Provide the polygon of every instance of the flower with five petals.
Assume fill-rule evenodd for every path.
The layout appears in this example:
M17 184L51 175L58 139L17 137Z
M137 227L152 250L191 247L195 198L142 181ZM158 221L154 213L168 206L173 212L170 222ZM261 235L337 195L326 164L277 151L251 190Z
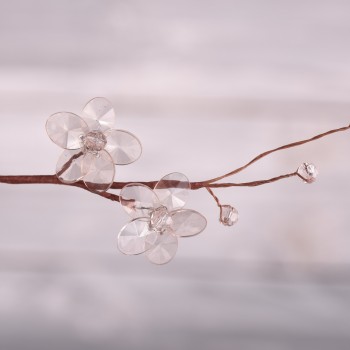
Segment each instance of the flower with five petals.
M118 247L121 252L128 255L134 255L144 253L151 262L157 264L164 264L168 262L175 256L178 245L178 237L186 237L198 234L205 229L207 222L204 216L193 210L183 209L190 187L190 183L185 175L178 173L171 173L160 180L156 185L153 190L144 184L132 183L127 185L121 190L120 197L121 204L125 210L132 218L120 231L118 237Z
M56 167L56 174L61 182L69 184L74 183L82 179L89 190L96 191L107 191L110 187L114 180L115 170L114 164L121 165L129 164L135 161L140 157L142 150L140 141L132 134L124 130L120 130L112 129L115 122L115 115L114 110L110 102L106 98L98 97L89 101L84 108L82 114L82 118L75 114L68 112L59 112L52 115L48 118L46 125L46 130L51 140L59 146L65 149L58 161Z

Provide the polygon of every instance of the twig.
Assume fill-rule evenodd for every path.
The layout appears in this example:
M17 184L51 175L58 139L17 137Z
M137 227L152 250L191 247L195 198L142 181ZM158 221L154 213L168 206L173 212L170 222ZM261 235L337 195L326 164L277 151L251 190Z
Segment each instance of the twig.
M332 134L335 133L345 131L349 129L350 125L347 126L336 129L335 129L322 133L308 139L299 141L284 145L274 149L261 153L246 164L224 175L205 181L203 183L208 184L219 181L227 177L231 176L240 172L249 167L249 166L263 158L272 153L282 150L299 146L316 140Z
M114 201L119 201L119 196L108 192L95 192L88 189L83 182L84 181L79 181L75 183L69 184L64 184L58 179L56 175L17 175L15 176L0 176L0 183L13 184L50 184L70 186L78 187L92 193L111 200Z
M249 182L239 183L221 183L215 184L217 183L207 185L206 188L218 188L237 187L254 187L266 184L271 183L284 179L295 176L298 176L305 181L305 179L301 176L295 170L295 172L268 179Z
M221 204L219 199L209 187L206 187L206 189L209 193L214 199L218 207L221 209Z

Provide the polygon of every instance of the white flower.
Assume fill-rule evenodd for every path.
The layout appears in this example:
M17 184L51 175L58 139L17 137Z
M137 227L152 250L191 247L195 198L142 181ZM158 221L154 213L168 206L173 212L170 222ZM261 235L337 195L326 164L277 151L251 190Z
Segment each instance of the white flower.
M82 118L75 114L68 112L58 112L49 117L46 124L47 133L51 140L59 146L65 149L57 162L56 173L59 179L64 183L73 183L82 179L87 187L93 191L104 191L108 190L114 180L115 170L114 164L121 165L129 164L135 161L140 157L142 150L140 141L132 134L126 131L112 129L115 123L115 115L114 110L110 102L106 98L97 97L88 102L84 108L82 114Z
M163 264L168 262L175 256L178 245L178 237L186 237L198 234L205 229L207 222L204 216L194 210L182 209L185 204L186 198L190 189L190 183L185 175L178 173L171 173L160 180L156 185L153 190L144 184L132 183L127 185L121 190L120 197L121 204L125 210L133 219L122 228L118 236L118 247L121 252L128 255L140 254L146 251L146 256L152 263L159 264Z

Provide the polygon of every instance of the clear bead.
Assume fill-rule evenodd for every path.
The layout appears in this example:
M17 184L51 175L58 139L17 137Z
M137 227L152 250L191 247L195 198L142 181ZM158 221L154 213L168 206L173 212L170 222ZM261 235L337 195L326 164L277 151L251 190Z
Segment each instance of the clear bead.
M97 152L102 150L106 147L107 140L105 136L101 131L96 130L92 131L91 131L85 135L82 139L84 144L85 149L91 152Z
M207 222L205 217L199 213L193 210L185 209L180 209L175 211L171 212L171 228L176 236L186 237L195 235L200 233L206 228Z
M239 217L238 212L235 208L229 205L222 205L220 208L220 221L223 225L227 226L231 226L235 224L238 220Z
M172 223L172 221L170 216L165 206L160 206L152 211L150 217L150 229L151 229L159 233L165 231Z
M83 173L85 174L83 179L86 186L92 191L107 191L110 187L114 180L115 171L115 167L112 159L110 155L104 149L96 154L88 152L85 154L82 165Z
M88 127L86 123L78 116L72 113L66 112L59 112L49 117L46 123L46 130L48 135L53 142L62 148L71 150L78 149L82 147L82 138L88 131Z
M74 183L80 180L84 175L82 168L82 163L84 156L83 152L79 149L80 150L65 150L61 155L58 160L56 167L56 174L61 182L69 184Z
M88 102L85 106L83 112L84 119L88 125L91 130L98 130L105 131L114 127L115 123L115 115L113 107L110 101L104 98L100 97L96 97Z
M184 206L188 196L189 195L190 185L188 178L184 174L178 173L172 173L163 177L156 185L154 190L158 197L161 203L166 206L170 210L179 209Z
M149 229L149 218L139 218L133 220L125 225L121 230L118 236L118 247L121 252L128 255L133 255L140 254L146 251L146 249L151 247L156 242L157 238L157 233Z
M176 254L178 246L178 238L172 234L170 230L166 230L166 231L157 235L157 239L154 243L146 242L146 255L149 260L150 261L155 264L164 264L169 262Z
M132 163L138 159L141 155L142 151L142 147L140 142L137 137L130 133L126 131L122 130L109 130L105 133L107 140L106 150L109 152L113 159L115 164L120 165L126 165Z
M310 163L304 162L299 167L297 172L303 179L305 183L310 183L308 184L315 182L319 172L315 165Z
M120 193L120 202L122 206L129 216L133 218L142 217L149 217L152 211L160 205L159 200L157 196L154 191L147 186L140 184L136 183L132 183L123 187Z

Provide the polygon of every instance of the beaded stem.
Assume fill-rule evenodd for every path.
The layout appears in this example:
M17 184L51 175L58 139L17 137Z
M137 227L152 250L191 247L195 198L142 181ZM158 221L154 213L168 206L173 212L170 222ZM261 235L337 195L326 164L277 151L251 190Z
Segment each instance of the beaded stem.
M217 183L218 181L236 174L244 170L256 162L270 154L282 150L299 146L311 142L338 132L347 131L350 127L350 125L336 129L330 130L307 139L291 143L263 152L244 165L228 173L209 180L191 183L191 189L194 190L205 188L210 192L210 188L244 187L254 187L271 183L292 177L297 176L305 180L297 171L268 179L239 183ZM119 196L109 192L95 192L87 189L82 180L72 184L65 184L61 182L56 175L0 175L0 183L13 184L50 184L70 186L78 187L113 201L119 201ZM128 182L113 182L111 189L122 189L125 185L136 182L146 185L153 189L157 182L158 181L151 181L147 182L141 181L132 181Z

